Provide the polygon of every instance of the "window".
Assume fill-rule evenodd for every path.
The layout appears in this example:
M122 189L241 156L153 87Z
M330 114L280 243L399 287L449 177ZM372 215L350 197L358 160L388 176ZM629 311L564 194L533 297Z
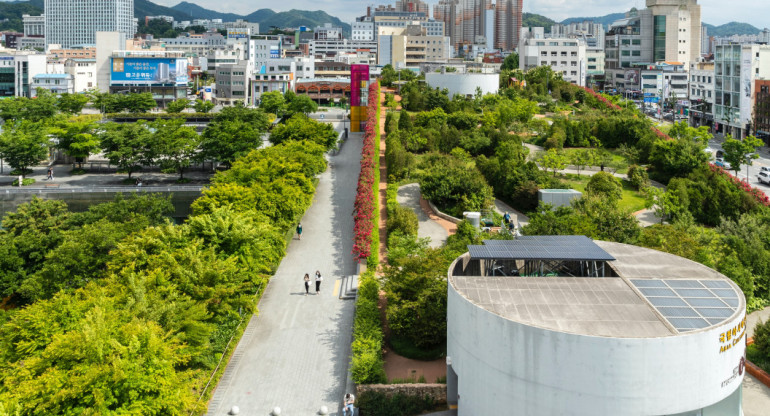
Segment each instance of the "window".
M596 58L588 58L588 62L596 62Z

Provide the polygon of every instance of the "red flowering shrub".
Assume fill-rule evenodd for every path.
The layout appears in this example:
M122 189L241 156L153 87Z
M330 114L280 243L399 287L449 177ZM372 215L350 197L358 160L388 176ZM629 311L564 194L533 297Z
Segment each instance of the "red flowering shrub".
M379 94L379 82L373 82L369 88L369 98L367 110L367 118L361 160L361 167L354 207L354 238L353 253L356 259L360 260L371 256L372 237L377 196L375 190L377 172L379 168L379 122L378 118Z
M719 166L713 164L709 164L710 171L716 172L724 176L730 180L733 184L751 195L760 203L766 206L770 206L770 199L760 190L751 186L746 182L741 180L730 173L726 170Z

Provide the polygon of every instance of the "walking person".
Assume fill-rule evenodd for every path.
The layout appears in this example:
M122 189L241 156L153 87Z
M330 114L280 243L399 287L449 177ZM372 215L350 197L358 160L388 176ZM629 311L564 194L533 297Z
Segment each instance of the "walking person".
M317 270L315 274L316 275L315 282L316 294L319 294L320 292L320 286L323 279L322 278L320 271Z
M308 273L307 272L304 276L304 284L306 292L306 297L309 293L310 281L310 277Z
M296 228L296 230L298 237L298 239L301 240L301 237L303 229L301 222L300 224L299 222Z
M47 171L47 180L51 180L52 181L54 180L53 175L53 171L52 167L49 167Z

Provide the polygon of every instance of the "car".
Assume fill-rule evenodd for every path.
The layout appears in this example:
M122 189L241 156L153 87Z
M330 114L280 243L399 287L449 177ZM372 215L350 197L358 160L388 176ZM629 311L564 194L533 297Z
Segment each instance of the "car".
M714 164L723 168L726 170L732 170L731 164L725 161L721 158L717 158Z
M770 172L766 171L760 171L757 176L758 182L763 184L770 185Z
M766 166L762 166L761 168L760 166L760 172L766 172L770 173L770 167Z

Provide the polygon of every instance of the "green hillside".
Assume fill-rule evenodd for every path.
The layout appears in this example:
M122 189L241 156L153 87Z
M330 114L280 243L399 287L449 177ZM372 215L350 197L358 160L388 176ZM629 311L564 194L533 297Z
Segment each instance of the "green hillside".
M757 35L761 30L750 24L735 22L730 22L719 26L714 26L706 23L702 24L707 27L709 36L720 36L743 35Z
M271 15L263 9L244 17L247 21L260 23L260 31L266 31L272 26L281 27L291 27L306 26L311 29L326 23L330 23L335 26L342 27L344 33L349 34L351 29L350 25L341 21L339 18L332 16L321 10L313 11L299 10L293 9L288 11L275 13ZM260 16L267 16L261 19Z
M556 23L558 23L551 19L541 15L532 13L522 13L522 27L544 27L546 33L550 33L551 29L551 26Z
M22 14L38 15L42 13L42 6L43 0L38 0L35 2L22 2L0 3L0 20L4 20L0 24L0 30L5 31L23 31ZM40 7L32 3L41 3Z
M180 13L184 16L184 20L199 19L221 19L225 22L243 18L243 17L237 14L229 13L223 13L203 8L195 4L184 1L170 8L170 9Z

